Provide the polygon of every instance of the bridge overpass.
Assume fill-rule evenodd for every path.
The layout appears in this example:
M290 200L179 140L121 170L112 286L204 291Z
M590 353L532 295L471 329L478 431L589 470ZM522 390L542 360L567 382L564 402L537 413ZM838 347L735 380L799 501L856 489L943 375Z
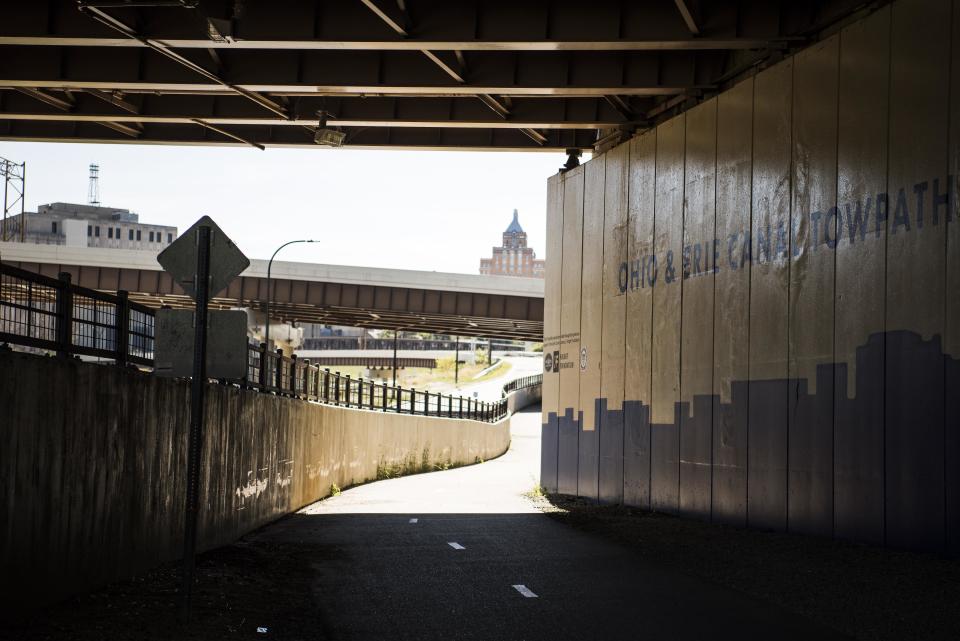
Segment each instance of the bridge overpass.
M753 2L670 0L625 3L617 0L514 2L506 0L461 3L430 0L393 0L273 2L118 2L60 0L18 3L0 23L0 140L314 147L319 111L329 112L328 125L346 133L345 146L363 148L459 149L549 151L592 148L597 142L617 140L715 91L734 76L815 38L815 32L861 8L860 0L817 2Z
M273 291L270 316L284 320L383 329L397 329L469 336L540 341L543 335L543 280L535 279L274 261L272 271ZM142 251L12 243L0 243L0 261L54 278L61 272L69 272L75 285L106 291L127 290L131 300L150 306L192 307L193 303L167 273L162 271L153 253ZM214 298L213 305L222 307L258 307L266 298L267 260L252 260L250 267Z

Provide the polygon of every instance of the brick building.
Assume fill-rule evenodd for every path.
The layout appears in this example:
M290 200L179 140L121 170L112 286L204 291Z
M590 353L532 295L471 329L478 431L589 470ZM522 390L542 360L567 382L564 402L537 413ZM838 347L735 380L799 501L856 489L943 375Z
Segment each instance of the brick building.
M484 275L499 275L540 278L544 278L544 260L536 258L533 248L527 246L527 235L518 222L518 213L516 208L513 212L513 220L503 233L502 240L502 246L493 248L492 258L482 258L480 266L480 273Z

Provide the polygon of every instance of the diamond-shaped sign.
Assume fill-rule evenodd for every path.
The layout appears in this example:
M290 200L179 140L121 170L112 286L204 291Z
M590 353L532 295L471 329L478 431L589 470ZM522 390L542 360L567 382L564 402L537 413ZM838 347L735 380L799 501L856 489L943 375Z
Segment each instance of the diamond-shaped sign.
M198 227L207 226L211 228L209 271L209 296L213 297L226 287L232 280L249 266L249 260L213 221L210 217L204 216L157 256L158 263L171 275L191 298L196 298L195 276L197 267L198 239Z

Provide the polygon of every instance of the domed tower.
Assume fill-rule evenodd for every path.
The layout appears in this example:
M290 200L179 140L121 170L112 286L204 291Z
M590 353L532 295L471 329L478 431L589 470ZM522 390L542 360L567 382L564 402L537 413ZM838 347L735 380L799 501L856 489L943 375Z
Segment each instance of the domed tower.
M503 248L518 249L527 247L527 236L518 221L518 211L514 208L512 221L503 234Z
M536 259L536 255L533 249L527 246L527 235L521 226L518 219L518 211L514 208L512 221L502 235L502 246L493 248L491 258L481 258L480 274L543 278L545 273L544 261Z

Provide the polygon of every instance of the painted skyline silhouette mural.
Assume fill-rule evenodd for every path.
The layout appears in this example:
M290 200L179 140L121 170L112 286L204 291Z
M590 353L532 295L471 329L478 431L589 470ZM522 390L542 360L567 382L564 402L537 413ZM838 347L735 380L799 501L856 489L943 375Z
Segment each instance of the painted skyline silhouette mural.
M594 431L582 430L583 411L548 412L543 429L543 483L551 490L740 525L855 539L900 546L938 549L952 545L959 487L953 469L960 463L960 389L945 395L945 381L960 381L960 360L944 353L939 335L927 340L908 330L873 334L856 351L855 388L847 389L847 363L819 364L814 395L807 379L733 380L730 402L724 404L718 395L694 395L692 401L675 402L673 423L651 423L651 406L642 400L626 400L620 410L607 408L607 399L596 398Z

